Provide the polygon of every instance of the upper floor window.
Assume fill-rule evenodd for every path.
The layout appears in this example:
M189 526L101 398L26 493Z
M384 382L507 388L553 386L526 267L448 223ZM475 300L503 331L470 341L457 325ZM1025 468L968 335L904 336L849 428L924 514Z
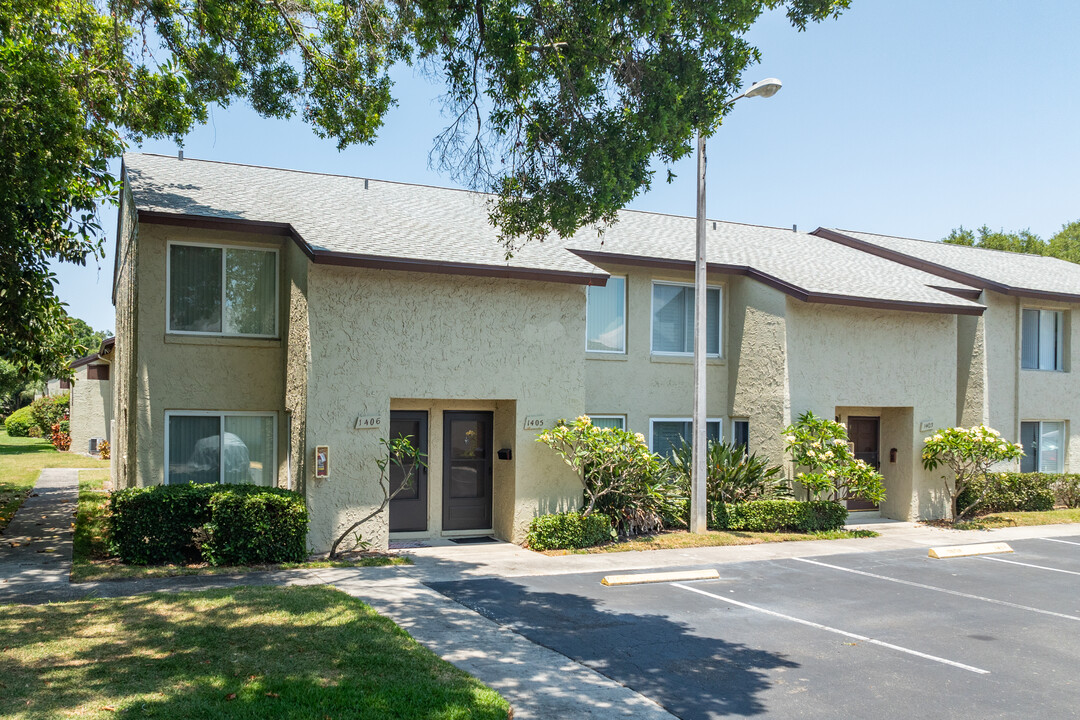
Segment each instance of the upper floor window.
M594 415L590 414L589 416L593 426L601 429L605 428L609 428L621 430L625 430L625 416L621 415Z
M169 245L168 268L168 332L273 337L277 336L277 251L272 249L198 245L174 243Z
M594 352L625 353L626 331L626 278L611 276L605 286L589 286L587 292L587 343L586 350Z
M655 282L653 286L652 299L652 352L667 354L692 354L694 341L694 301L695 293L693 285ZM711 287L706 290L706 346L708 355L719 356L721 352L720 318L721 314L721 288Z
M1023 369L1064 370L1064 313L1059 311L1024 309L1022 313L1022 350L1021 365Z

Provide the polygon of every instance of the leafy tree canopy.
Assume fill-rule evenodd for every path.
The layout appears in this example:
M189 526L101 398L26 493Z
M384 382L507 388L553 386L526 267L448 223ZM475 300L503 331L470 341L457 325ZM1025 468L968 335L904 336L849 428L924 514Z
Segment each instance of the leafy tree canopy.
M301 116L320 135L341 147L373 141L393 100L389 69L400 62L421 67L445 89L444 102L454 120L435 141L433 157L441 168L471 187L497 194L490 213L510 252L522 242L555 233L566 236L585 225L613 223L617 210L650 186L652 161L670 164L689 153L695 128L707 134L720 123L744 70L761 56L744 36L763 11L781 9L796 29L839 14L851 0L473 0L0 0L0 356L22 367L47 366L70 354L49 261L84 262L103 253L96 201L116 198L117 182L106 167L128 144L150 138L181 138L206 117L208 105L244 100L265 117Z
M942 242L950 244L962 245L1014 252L1049 256L1080 263L1080 220L1064 225L1060 231L1047 241L1026 229L1018 232L993 231L985 225L975 231L960 227L952 230Z

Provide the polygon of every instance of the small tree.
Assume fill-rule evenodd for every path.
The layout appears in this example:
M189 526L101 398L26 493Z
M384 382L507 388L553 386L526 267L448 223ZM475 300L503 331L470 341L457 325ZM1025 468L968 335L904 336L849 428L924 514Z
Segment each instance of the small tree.
M379 484L384 496L382 502L376 509L346 528L332 545L329 555L330 559L336 559L340 557L338 549L342 542L360 526L383 512L394 498L402 491L410 487L419 468L426 467L426 455L413 445L408 437L400 435L395 439L389 440L380 437L379 443L385 447L387 454L375 460L380 472ZM390 490L388 474L394 465L405 473L401 484L394 492ZM364 545L361 533L355 533L355 547Z
M846 428L841 424L815 415L809 410L801 415L796 422L783 430L787 450L796 466L806 468L807 472L797 472L795 479L813 493L831 493L837 501L855 496L878 504L885 499L884 479L881 474L864 461L856 458L850 448Z
M616 428L597 428L588 416L583 415L570 422L561 419L553 428L540 432L536 440L550 447L577 473L583 488L585 501L582 516L586 517L595 511L607 513L620 531L629 534L660 530L666 517L678 515L678 489L672 479L669 465L649 451L643 435Z
M926 439L922 455L924 469L931 470L944 467L952 471L952 485L948 473L941 475L950 499L950 519L954 522L965 517L982 501L994 482L987 472L995 463L1017 460L1024 455L1022 446L1002 439L998 431L983 425L968 428L956 427L945 429ZM983 490L974 501L963 509L957 508L960 494L974 481L983 476L989 481L983 484Z

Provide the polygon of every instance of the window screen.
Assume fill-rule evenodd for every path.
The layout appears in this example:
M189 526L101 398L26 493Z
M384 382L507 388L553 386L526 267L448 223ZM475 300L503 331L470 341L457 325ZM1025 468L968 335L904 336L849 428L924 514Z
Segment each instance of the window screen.
M651 451L662 456L670 456L681 446L684 438L688 443L692 443L692 420L653 420L652 426ZM721 420L708 420L706 424L706 436L709 441L716 442L721 439Z
M1064 370L1064 312L1058 311L1024 309L1022 313L1022 327L1021 368L1026 369L1051 370Z
M587 350L603 352L625 352L625 278L611 277L605 286L589 286L587 293Z
M652 352L693 354L694 321L694 288L689 286L655 283L653 287L652 320ZM719 288L708 288L706 296L706 338L707 354L721 355L720 330L721 292Z
M169 251L169 330L174 332L215 333L238 335L273 336L276 332L277 254L272 250L212 247L172 244Z
M172 414L168 418L167 469L167 483L172 484L199 483L247 483L268 486L275 485L276 471L274 458L275 428L273 415L252 415L204 414L194 415Z

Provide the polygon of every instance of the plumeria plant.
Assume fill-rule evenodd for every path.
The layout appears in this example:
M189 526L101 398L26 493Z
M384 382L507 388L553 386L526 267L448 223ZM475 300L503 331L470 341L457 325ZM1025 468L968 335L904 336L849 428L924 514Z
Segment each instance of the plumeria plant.
M808 411L800 415L797 422L784 429L785 447L796 466L802 469L795 475L795 480L803 484L810 492L818 494L832 494L837 501L855 497L879 503L885 499L885 490L883 478L879 472L863 460L855 458L849 444L846 428L840 423L816 416L813 412Z
M667 463L649 451L644 435L616 428L594 426L586 414L571 421L559 420L553 427L538 434L537 441L550 447L577 473L584 491L584 506L582 516L586 517L596 511L605 512L621 532L628 534L656 531L662 527L665 516L675 513L678 491Z
M1017 460L1024 455L1022 446L1003 439L998 431L983 425L978 425L970 428L954 427L939 431L926 439L922 455L924 469L932 470L942 467L952 471L941 476L950 499L950 518L954 521L964 518L976 508L992 486L992 482L985 482L983 492L965 508L958 508L959 498L964 489L983 475L990 481L993 476L987 474L990 467L997 463Z

